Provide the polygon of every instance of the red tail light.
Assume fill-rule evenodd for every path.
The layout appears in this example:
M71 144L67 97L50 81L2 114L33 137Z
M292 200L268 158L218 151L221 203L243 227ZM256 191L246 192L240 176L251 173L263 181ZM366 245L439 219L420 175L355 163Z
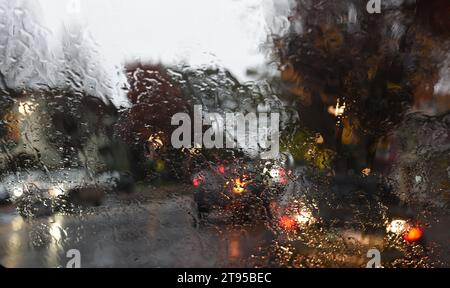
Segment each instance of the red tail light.
M285 169L281 167L279 169L280 184L285 185L289 184L288 183L288 177Z
M193 185L196 187L197 187L203 183L204 179L204 177L202 176L196 176L192 181Z
M217 168L217 172L221 174L225 174L225 166L223 165L219 165Z
M279 223L280 227L287 231L291 231L295 229L296 227L296 222L294 218L286 215L280 218Z
M408 230L404 236L404 240L408 241L409 242L415 242L419 240L420 240L423 235L423 230L419 227L415 226L417 227L412 227L412 228Z

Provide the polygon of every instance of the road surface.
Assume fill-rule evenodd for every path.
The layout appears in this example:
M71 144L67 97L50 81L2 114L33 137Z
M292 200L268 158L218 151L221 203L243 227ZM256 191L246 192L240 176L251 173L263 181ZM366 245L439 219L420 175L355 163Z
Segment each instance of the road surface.
M4 206L0 208L0 263L7 267L65 267L69 259L66 254L71 248L80 250L82 267L217 267L246 265L240 260L249 256L250 250L245 250L246 246L255 247L260 242L270 240L267 231L257 226L246 232L228 227L218 228L214 225L198 225L193 198L187 185L165 188L147 188L132 195L108 195L103 205L81 215L57 215L34 219L27 219L20 217L12 206Z
M101 206L90 209L80 214L60 215L29 219L19 216L13 206L0 206L0 263L7 267L65 267L70 259L66 254L70 249L77 249L80 253L81 267L232 267L279 266L280 262L287 262L284 266L293 267L303 266L364 267L367 260L365 253L354 254L347 252L342 254L325 252L319 249L309 249L301 243L296 249L305 255L319 255L293 260L291 252L293 247L276 242L276 236L264 224L234 225L227 223L199 223L196 218L196 213L191 186L175 185L156 187L141 185L136 193L129 195L112 194L108 195ZM435 241L448 250L449 233L448 229L449 219L443 219L428 231L428 240ZM440 260L448 261L448 255ZM303 261L301 265L294 261Z

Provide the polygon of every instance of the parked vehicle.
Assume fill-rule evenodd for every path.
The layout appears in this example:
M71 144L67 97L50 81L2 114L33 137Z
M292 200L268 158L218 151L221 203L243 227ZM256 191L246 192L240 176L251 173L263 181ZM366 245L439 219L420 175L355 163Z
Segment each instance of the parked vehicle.
M121 179L119 173L105 173L94 176L88 175L84 170L74 169L72 170L66 169L49 172L39 171L29 171L10 174L2 178L0 184L0 195L17 206L19 213L26 217L36 217L50 215L54 212L63 210L64 213L70 210L70 205L91 206L97 206L101 204L104 196L107 192L116 190Z
M280 160L274 161L250 160L233 160L213 165L195 174L192 179L192 183L195 188L195 193L194 197L198 207L198 211L201 218L216 209L223 210L243 219L259 218L251 213L253 212L258 213L265 217L271 217L269 208L269 204L274 197L283 191L283 187L288 184L289 169L286 163Z

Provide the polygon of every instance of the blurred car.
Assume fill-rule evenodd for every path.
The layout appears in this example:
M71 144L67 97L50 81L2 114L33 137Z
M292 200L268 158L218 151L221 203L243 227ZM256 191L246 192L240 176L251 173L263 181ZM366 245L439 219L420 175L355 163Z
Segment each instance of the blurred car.
M88 175L84 170L75 169L71 170L67 169L66 170L50 171L46 172L42 171L29 171L19 172L5 176L0 182L0 194L2 198L15 204L20 212L24 216L33 216L37 217L41 216L50 215L54 212L62 209L68 204L88 206L97 206L101 204L103 197L108 190L116 190L121 182L119 173L109 172L98 175L94 177Z
M326 177L321 183L330 183L323 187L315 187L308 180L308 169L304 168L296 171L295 179L286 186L286 190L270 203L269 207L273 216L270 225L284 240L290 241L308 238L307 234L311 232L312 237L317 237L317 231L327 231L324 235L339 237L345 242L351 242L368 246L383 247L391 245L397 248L403 244L410 243L425 245L424 229L416 219L414 210L402 203L396 195L375 177L340 176Z
M201 218L215 209L218 209L234 213L234 215L243 218L247 215L251 218L256 217L251 211L258 213L255 209L271 218L268 206L272 198L283 190L283 186L288 183L289 169L285 161L270 161L252 160L248 161L238 160L211 165L207 168L195 174L192 179L192 184L195 188L194 197L198 209L199 217ZM240 211L244 213L235 213Z

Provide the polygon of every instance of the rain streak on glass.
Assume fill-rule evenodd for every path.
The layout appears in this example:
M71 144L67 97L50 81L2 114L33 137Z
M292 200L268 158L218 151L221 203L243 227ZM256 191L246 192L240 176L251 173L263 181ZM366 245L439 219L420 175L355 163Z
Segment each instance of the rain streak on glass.
M7 267L68 267L67 251L78 251L82 267L367 267L369 249L379 249L382 267L449 267L450 133L450 3L445 0L385 0L377 17L367 13L365 1L247 0L232 1L134 0L0 0L0 231L0 264ZM172 137L186 124L184 147L176 148ZM269 140L279 144L277 157L263 158ZM266 117L279 119L276 128L260 121ZM174 124L173 115L186 115L185 121ZM205 138L216 145L208 147Z

